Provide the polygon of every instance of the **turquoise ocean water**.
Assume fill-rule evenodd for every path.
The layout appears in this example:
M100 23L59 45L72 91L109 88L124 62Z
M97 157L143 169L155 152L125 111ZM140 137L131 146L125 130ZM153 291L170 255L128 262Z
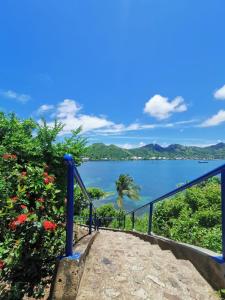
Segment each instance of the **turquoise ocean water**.
M179 184L185 183L225 163L225 161L219 160L210 161L207 163L199 163L195 160L159 160L157 161L101 161L85 162L79 168L80 173L86 186L88 187L92 186L99 187L108 192L114 192L115 194L104 200L100 200L94 204L97 206L111 202L116 204L115 182L120 174L128 174L132 176L137 184L141 186L141 200L135 202L125 198L124 207L127 211L136 208L173 189Z

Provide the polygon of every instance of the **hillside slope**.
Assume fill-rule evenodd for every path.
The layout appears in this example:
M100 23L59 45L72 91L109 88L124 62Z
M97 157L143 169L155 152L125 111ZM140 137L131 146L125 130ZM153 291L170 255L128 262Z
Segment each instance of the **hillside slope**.
M87 147L86 156L91 160L117 160L140 159L197 159L225 159L225 143L219 143L215 145L204 147L189 146L185 146L177 144L172 144L166 147L163 147L157 144L150 144L140 147L141 148L126 149L113 145L106 145L102 143L96 143Z

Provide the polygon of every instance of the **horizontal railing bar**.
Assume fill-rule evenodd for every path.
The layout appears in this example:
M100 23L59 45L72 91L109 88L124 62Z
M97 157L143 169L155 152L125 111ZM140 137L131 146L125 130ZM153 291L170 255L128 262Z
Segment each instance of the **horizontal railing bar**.
M155 203L170 197L182 191L206 180L211 177L215 176L219 174L224 170L225 170L225 164L221 165L223 166L218 167L211 171L181 186L153 200L134 210L130 211L127 213L125 214L130 214L150 205L150 203L154 204Z
M75 165L74 167L74 172L76 180L81 189L83 193L90 202L91 202L91 201L86 188L78 171Z
M81 190L86 198L89 202L90 205L91 203L93 207L92 207L94 212L96 212L96 209L91 198L90 197L85 186L81 177L78 171L76 166L74 164L74 175L76 180L78 184L81 189Z

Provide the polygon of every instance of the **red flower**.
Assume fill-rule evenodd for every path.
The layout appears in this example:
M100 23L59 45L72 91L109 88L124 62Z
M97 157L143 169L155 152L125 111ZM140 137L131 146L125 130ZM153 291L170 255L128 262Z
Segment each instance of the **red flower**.
M0 260L0 269L3 269L5 265L4 261Z
M48 178L44 178L44 182L46 185L50 183L49 179Z
M48 176L49 181L53 183L55 179L55 177L53 176Z
M18 216L16 220L19 224L21 224L25 222L27 218L27 215L26 214L22 214Z
M47 171L46 173L45 171L43 174L44 177L47 177L48 175Z
M6 160L11 159L15 159L18 157L16 155L10 154L5 154L1 157L4 157L2 158Z
M54 231L57 225L53 222L49 221L44 221L43 224L44 229L47 231L49 230L50 231Z
M40 197L42 198L38 198L37 201L41 203L45 202L44 201L44 198Z
M27 177L27 172L23 171L21 174L21 176L25 177L26 175Z
M14 202L15 202L19 199L18 198L17 196L13 196L12 198L11 196L11 200Z
M46 184L53 183L55 179L55 177L54 176L46 175L49 174L45 172L44 175L45 179L44 177L44 183Z
M27 219L27 215L26 214L22 214L18 216L15 220L11 221L9 225L10 229L15 230L17 226L24 223Z
M12 230L16 230L17 224L17 222L15 221L13 221L9 223L9 228Z
M21 205L22 210L23 209L27 209L27 206L25 205Z

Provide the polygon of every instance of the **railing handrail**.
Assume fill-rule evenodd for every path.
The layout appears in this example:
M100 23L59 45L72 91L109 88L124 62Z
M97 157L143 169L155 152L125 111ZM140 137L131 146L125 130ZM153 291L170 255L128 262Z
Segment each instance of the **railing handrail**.
M66 233L66 256L69 257L73 257L73 237L74 215L74 179L75 179L79 186L82 192L88 201L89 203L89 234L93 233L92 232L93 214L93 209L94 211L95 230L97 229L96 224L96 210L93 205L93 203L89 195L81 177L78 171L73 158L71 154L65 154L64 157L65 162L66 160L67 166L67 207L66 212L67 210Z
M88 201L91 202L92 202L92 201L83 182L83 181L76 166L74 164L74 175L77 182L81 190L85 196Z
M206 180L212 177L220 174L221 176L221 210L222 222L221 226L222 232L222 261L225 261L225 164L224 164L220 166L185 184L159 197L135 209L124 214L124 218L123 227L125 230L126 215L127 215L131 214L132 228L132 230L134 230L135 218L135 212L145 207L149 206L149 207L148 230L147 232L150 236L152 232L153 208L153 205L158 202L170 197L174 195ZM105 217L100 219L106 219L107 221L108 217ZM116 218L118 217L112 217L111 220Z
M74 178L80 187L83 193L89 202L90 206L89 217L89 235L92 231L93 213L93 204L81 177L76 167L72 155L66 154L64 158L68 165L67 178L67 225L66 252L66 256L73 256L73 229L74 207ZM124 216L124 229L125 227L126 218L125 216L132 213L132 229L134 229L134 218L135 212L149 205L149 213L148 230L148 234L151 234L152 225L153 205L155 203L161 201L189 188L206 180L213 176L221 174L221 201L222 223L222 251L223 259L225 259L225 164L220 166L185 184L155 199L131 211L127 212ZM99 220L97 221L95 211L95 231L99 226ZM98 224L96 228L96 226L96 220ZM106 219L106 217L102 219Z
M223 171L225 170L225 164L222 165L216 168L189 182L167 193L159 197L158 197L151 201L133 210L126 213L126 215L130 214L150 205L163 200L172 196L178 193L204 181L210 178L219 174Z

